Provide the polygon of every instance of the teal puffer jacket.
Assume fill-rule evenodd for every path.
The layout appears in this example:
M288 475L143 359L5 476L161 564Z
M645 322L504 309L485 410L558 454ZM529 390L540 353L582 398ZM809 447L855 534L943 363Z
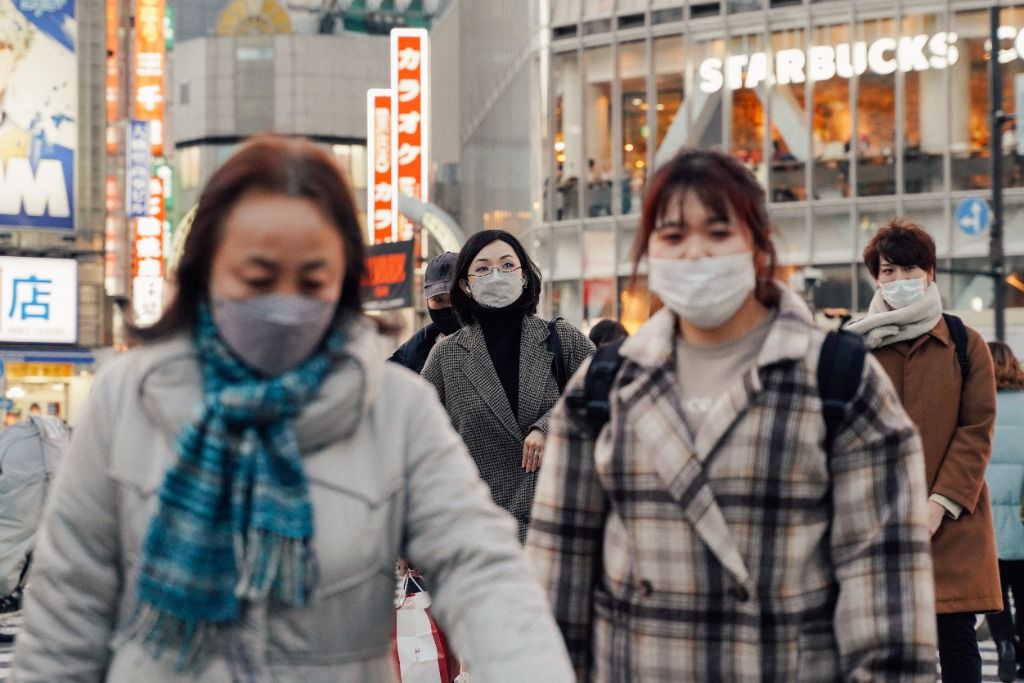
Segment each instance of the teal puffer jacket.
M997 399L997 412L990 464L986 476L991 496L999 560L1024 560L1024 524L1021 519L1022 500L1024 496L1024 391L999 391Z

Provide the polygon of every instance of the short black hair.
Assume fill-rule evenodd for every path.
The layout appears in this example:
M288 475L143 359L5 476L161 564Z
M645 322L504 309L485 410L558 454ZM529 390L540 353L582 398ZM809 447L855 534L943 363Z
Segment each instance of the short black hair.
M865 248L863 254L864 262L873 278L878 280L882 258L895 265L910 268L917 266L928 272L934 272L936 265L936 248L934 240L922 226L902 218L894 218L889 221L874 235Z
M539 304L542 282L540 270L528 255L519 240L509 233L501 230L483 230L472 235L460 250L450 289L451 304L464 327L476 322L474 311L474 301L460 286L460 280L468 280L469 268L481 250L497 240L508 243L513 249L522 266L522 271L526 282L522 296L510 308L521 311L525 315L535 314Z
M629 336L628 332L624 326L616 320L604 319L599 321L592 327L588 336L597 347L622 340Z

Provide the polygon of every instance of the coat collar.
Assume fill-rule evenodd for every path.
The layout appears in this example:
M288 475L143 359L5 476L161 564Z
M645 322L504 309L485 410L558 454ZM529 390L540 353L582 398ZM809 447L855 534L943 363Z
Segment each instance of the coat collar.
M519 368L519 419L514 415L491 359L481 327L476 323L462 328L452 339L468 352L468 360L462 367L469 380L496 418L515 439L522 440L534 420L530 417L537 414L545 397L545 384L551 377L552 355L546 348L549 333L546 323L537 317L531 315L524 318L521 336Z
M325 381L318 396L303 411L296 421L296 435L301 452L308 453L318 450L330 443L350 436L373 403L385 350L372 322L361 316L346 323L347 342L343 355ZM139 391L143 409L147 414L173 442L185 424L198 416L203 404L201 371L196 351L189 336L181 335L164 342L143 348L139 364L141 375Z
M791 290L780 284L781 296L775 320L757 359L757 367L765 367L782 361L804 358L810 346L809 326L813 326L813 319L807 305ZM626 340L621 347L621 354L636 364L649 369L663 367L674 360L678 322L677 316L666 307L657 312L636 334Z
M688 437L681 408L675 357L677 318L670 310L663 309L621 347L622 355L639 367L624 379L618 390L620 399L637 422L634 426L639 443L637 457L647 460L657 473L666 489L678 503L697 533L739 584L748 584L751 575L705 476L704 464L720 442L742 416L762 389L760 369L782 362L804 358L810 349L813 322L808 308L796 294L782 286L779 307L754 367L724 390L706 416L694 440Z

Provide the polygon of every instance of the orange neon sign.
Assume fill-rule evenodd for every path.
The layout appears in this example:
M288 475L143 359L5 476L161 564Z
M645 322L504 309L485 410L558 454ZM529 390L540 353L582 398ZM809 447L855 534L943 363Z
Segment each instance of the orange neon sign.
M368 179L367 224L369 240L371 244L397 241L397 198L393 186L391 125L392 109L392 92L387 89L370 89L367 96L368 104L367 116L368 124Z
M428 197L428 162L429 72L428 68L429 48L427 31L422 29L395 29L391 33L392 127L392 143L391 150L393 185L399 192L426 201Z

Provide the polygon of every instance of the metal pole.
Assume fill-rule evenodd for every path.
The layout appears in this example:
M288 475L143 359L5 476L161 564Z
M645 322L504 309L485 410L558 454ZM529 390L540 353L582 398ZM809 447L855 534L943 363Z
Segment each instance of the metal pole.
M1002 108L1002 81L1001 66L999 62L999 47L998 30L1000 23L1000 10L998 2L990 9L990 41L991 47L989 59L990 132L991 179L992 187L992 221L990 229L990 261L992 270L994 293L993 297L995 338L1002 342L1005 338L1005 259L1003 245L1003 176L1002 129L1005 118Z

